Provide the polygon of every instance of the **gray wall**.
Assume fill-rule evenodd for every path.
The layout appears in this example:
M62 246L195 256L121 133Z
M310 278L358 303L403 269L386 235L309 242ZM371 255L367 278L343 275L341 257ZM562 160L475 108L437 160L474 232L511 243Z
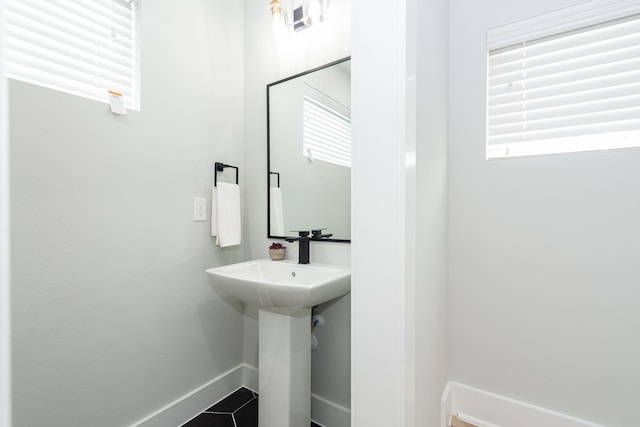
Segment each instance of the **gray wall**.
M251 258L266 258L269 242L267 238L266 161L266 85L281 79L350 55L350 39L351 27L350 0L331 1L330 18L323 25L294 34L288 42L274 43L269 38L269 30L264 3L257 0L245 0L245 86L245 148L246 190L248 225L251 232ZM350 407L350 294L324 306L338 313L326 315L327 324L319 335L320 348L312 354L312 392L346 407ZM311 244L311 260L350 265L350 245L342 243L315 243ZM249 307L245 310L244 325L244 362L257 368L257 311ZM287 244L287 259L297 259L297 244Z
M509 1L451 0L450 121L450 186L449 263L450 379L606 425L637 426L640 344L637 338L640 321L640 253L638 245L640 238L640 203L636 184L640 179L639 150L549 156L486 162L485 157L485 37L486 29L575 4L574 0Z
M143 3L142 112L132 112L126 117L114 117L104 104L19 82L10 84L13 356L14 427L71 426L113 427L131 424L242 362L242 306L220 299L206 282L203 269L246 259L248 245L222 250L214 246L207 222L192 222L193 197L209 197L213 161L240 164L242 181L243 102L242 59L242 4L200 0L181 2L163 0Z
M416 230L414 264L416 281L414 302L415 322L416 426L435 426L439 423L440 399L446 383L448 358L447 351L447 212L448 194L447 190L448 62L449 1L443 0L426 2L417 0L416 118L415 229Z

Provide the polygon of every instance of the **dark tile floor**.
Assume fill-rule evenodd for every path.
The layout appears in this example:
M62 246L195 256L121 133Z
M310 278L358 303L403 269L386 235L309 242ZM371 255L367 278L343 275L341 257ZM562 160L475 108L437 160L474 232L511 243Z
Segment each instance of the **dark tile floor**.
M258 423L258 394L244 388L240 388L229 396L212 406L199 415L182 426L183 427L257 427ZM321 427L316 424L311 421L311 427Z

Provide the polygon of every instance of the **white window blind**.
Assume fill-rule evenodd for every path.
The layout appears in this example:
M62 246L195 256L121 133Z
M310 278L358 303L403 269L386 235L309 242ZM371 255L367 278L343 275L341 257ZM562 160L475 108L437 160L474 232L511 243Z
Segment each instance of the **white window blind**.
M303 155L308 157L312 160L320 160L347 167L351 167L351 126L350 109L309 85L304 83L303 116Z
M507 157L636 147L640 147L640 1L610 2L596 1L488 31L487 118L487 158Z
M138 76L139 70L136 2L127 0L6 0L5 22L6 73L10 77L108 103L108 91L122 93L126 107L139 110L140 106Z

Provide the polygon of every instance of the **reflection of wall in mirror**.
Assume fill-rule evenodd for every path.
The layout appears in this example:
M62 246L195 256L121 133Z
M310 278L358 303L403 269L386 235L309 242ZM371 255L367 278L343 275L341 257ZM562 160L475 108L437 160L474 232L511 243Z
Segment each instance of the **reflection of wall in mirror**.
M350 239L350 168L321 161L310 162L303 154L302 145L303 119L302 115L303 99L303 87L305 82L342 104L350 109L350 73L344 63L270 87L270 152L271 170L281 173L281 184L284 215L285 220L284 229L289 236L291 230L308 230L314 228L327 228L327 232L333 233L333 238L342 239Z

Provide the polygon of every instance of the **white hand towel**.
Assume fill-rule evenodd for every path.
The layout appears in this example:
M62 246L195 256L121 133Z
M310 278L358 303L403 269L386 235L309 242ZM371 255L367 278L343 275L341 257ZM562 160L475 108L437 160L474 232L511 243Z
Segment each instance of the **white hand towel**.
M211 221L211 233L212 237L216 237L216 244L219 245L218 234L218 225L217 202L217 195L216 186L212 186L212 190Z
M236 184L231 184L219 181L213 191L212 200L213 204L212 209L212 236L216 235L216 243L221 247L233 246L241 244L241 219L240 196L239 186Z
M282 193L280 188L276 187L270 187L270 232L272 236L285 236L284 229L283 207L282 204Z

